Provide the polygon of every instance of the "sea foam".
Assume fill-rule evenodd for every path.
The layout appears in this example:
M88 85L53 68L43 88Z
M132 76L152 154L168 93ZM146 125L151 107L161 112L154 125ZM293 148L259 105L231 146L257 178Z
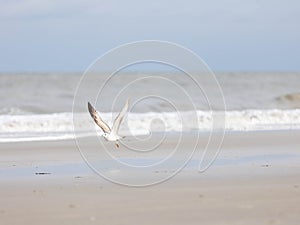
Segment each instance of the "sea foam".
M34 141L35 140L49 140L72 139L78 137L97 135L101 135L101 129L96 126L88 113L57 113L53 114L19 115L0 115L0 142ZM124 135L145 135L151 132L192 132L196 131L203 132L209 132L212 130L214 119L212 112L208 111L199 111L195 112L189 111L184 112L165 112L159 113L155 112L143 113L129 113L123 123L121 127L120 133ZM227 111L224 115L224 126L217 127L226 131L245 131L268 130L281 130L300 129L300 109L290 110L285 110L273 109L271 110L255 110ZM115 113L101 113L102 118L111 126L112 120L116 115ZM222 116L222 112L214 112L214 115ZM197 119L192 120L193 116Z

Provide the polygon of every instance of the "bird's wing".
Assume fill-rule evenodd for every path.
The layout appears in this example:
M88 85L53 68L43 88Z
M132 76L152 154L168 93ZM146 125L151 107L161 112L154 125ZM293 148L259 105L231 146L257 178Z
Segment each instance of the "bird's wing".
M115 134L117 134L119 130L120 126L121 123L128 109L129 104L129 100L128 98L125 104L120 112L114 121L113 128L112 126L112 130L111 132Z
M111 131L110 127L103 121L93 106L88 102L88 109L91 116L94 120L97 125L102 129L104 133L110 133Z

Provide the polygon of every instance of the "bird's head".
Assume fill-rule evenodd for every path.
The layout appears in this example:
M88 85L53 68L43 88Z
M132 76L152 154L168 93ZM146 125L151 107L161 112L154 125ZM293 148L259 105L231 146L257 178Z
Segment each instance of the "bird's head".
M108 138L108 133L104 133L102 136L106 139Z

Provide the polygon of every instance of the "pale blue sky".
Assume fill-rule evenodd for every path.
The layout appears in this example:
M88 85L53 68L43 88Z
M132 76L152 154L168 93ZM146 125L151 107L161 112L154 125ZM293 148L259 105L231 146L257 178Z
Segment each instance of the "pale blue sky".
M148 1L134 0L120 1L112 0L108 1L90 0L0 0L0 71L83 71L96 58L112 48L127 42L149 39L153 39L169 41L183 45L197 53L215 71L300 71L300 0L248 0L164 1Z

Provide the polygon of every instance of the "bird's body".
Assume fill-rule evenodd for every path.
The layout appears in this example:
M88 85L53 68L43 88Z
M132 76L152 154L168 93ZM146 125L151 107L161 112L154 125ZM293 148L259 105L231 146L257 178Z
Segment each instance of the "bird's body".
M128 109L129 101L130 100L127 100L123 108L119 114L114 121L112 128L109 127L101 118L94 107L88 102L88 109L91 116L94 120L97 125L102 129L104 133L103 136L105 140L115 142L116 146L119 147L118 140L119 140L124 137L119 136L118 133L120 126L121 123Z
M121 136L111 133L104 133L103 136L105 139L105 140L110 141L117 141L122 138Z

